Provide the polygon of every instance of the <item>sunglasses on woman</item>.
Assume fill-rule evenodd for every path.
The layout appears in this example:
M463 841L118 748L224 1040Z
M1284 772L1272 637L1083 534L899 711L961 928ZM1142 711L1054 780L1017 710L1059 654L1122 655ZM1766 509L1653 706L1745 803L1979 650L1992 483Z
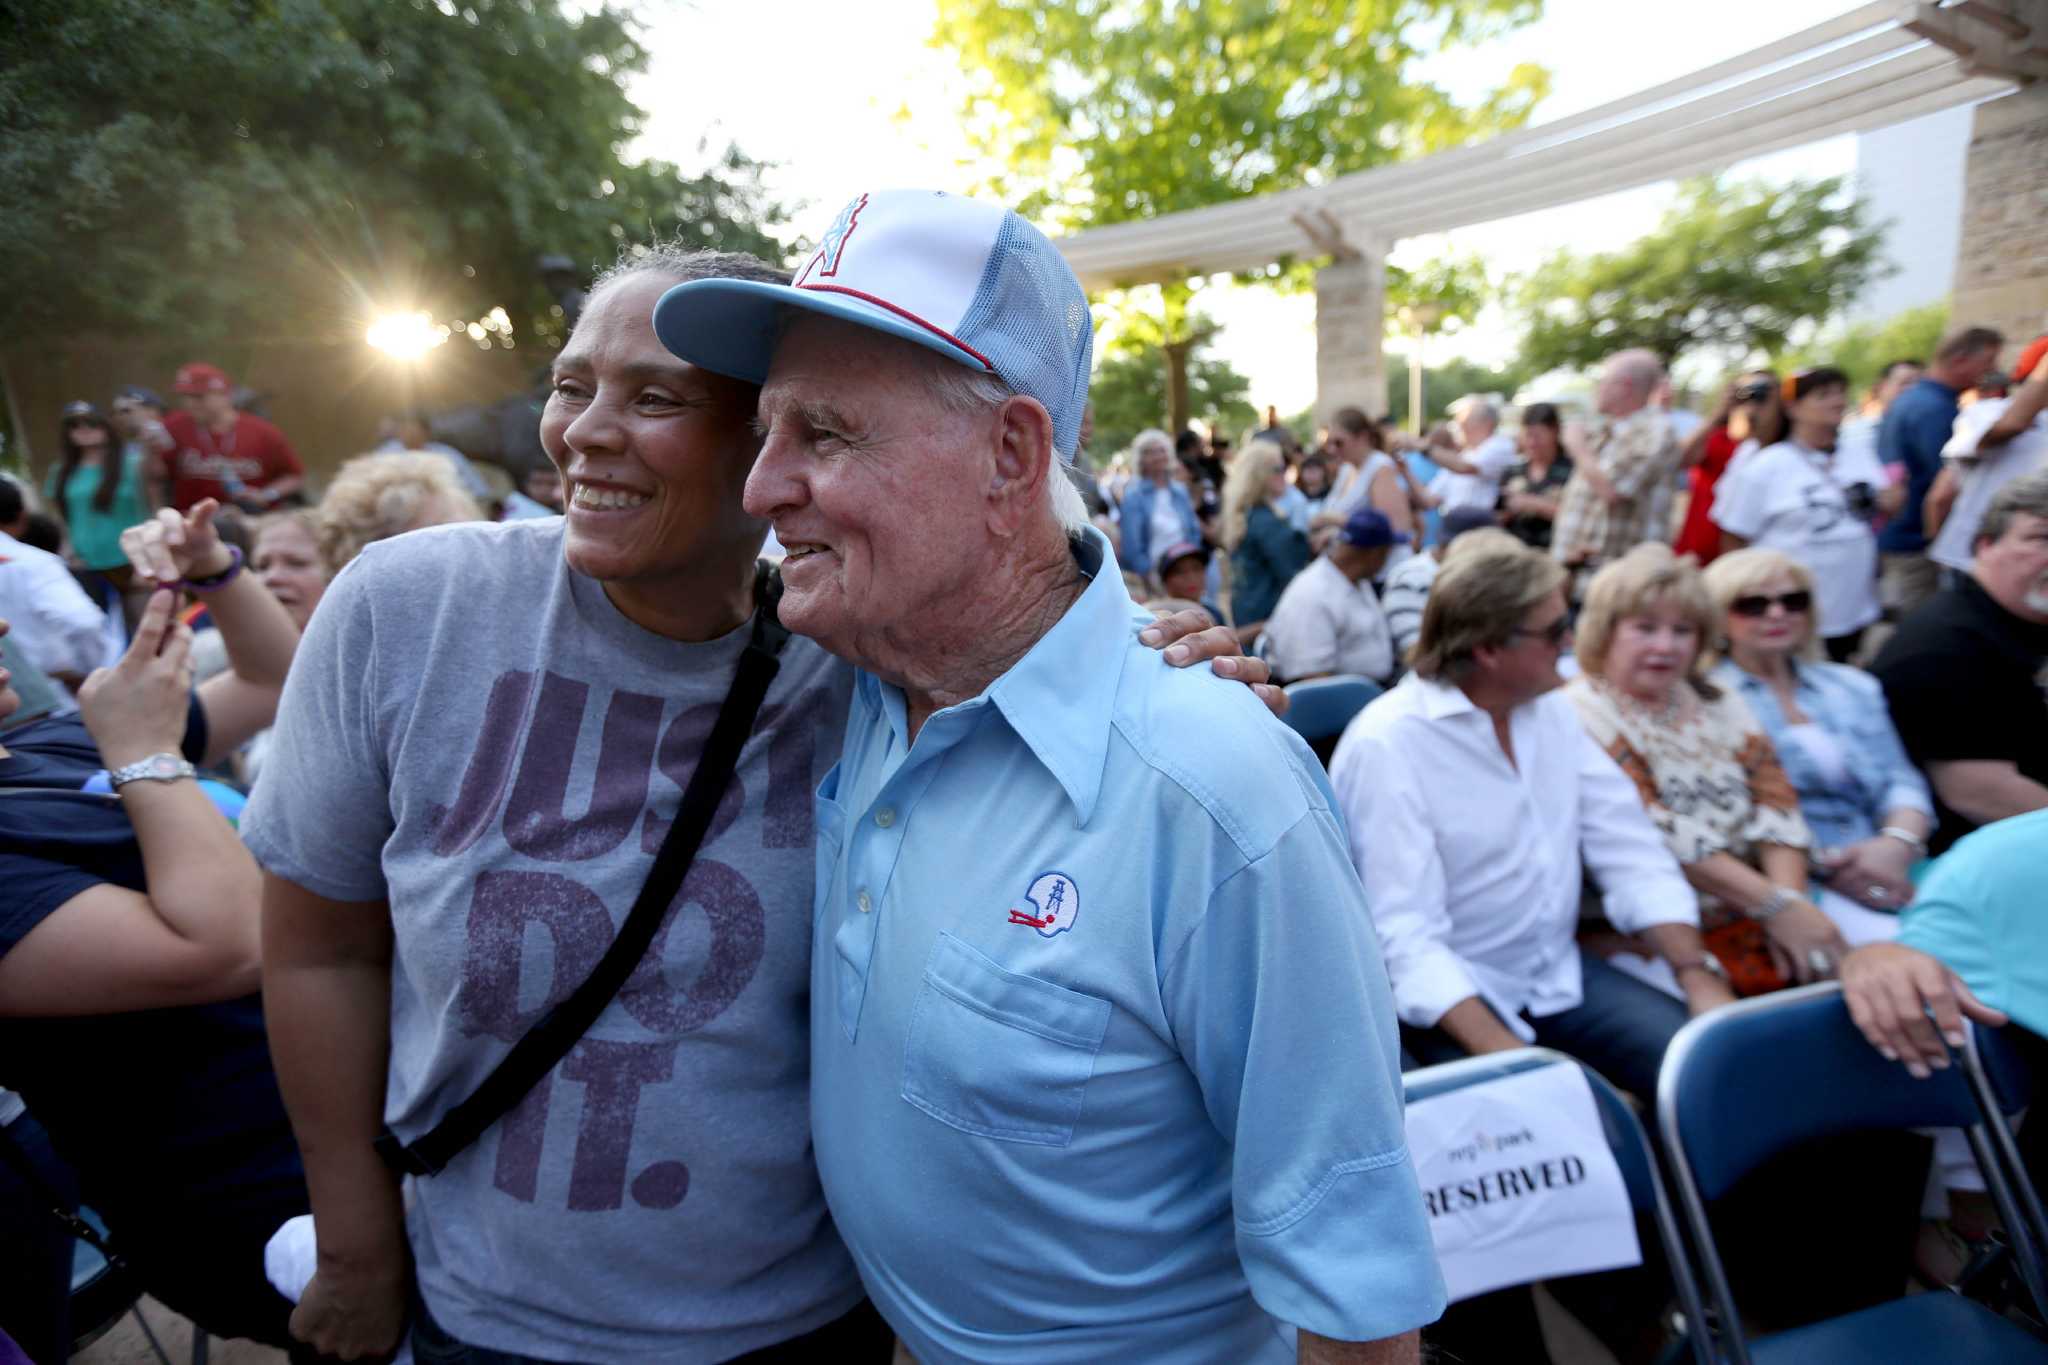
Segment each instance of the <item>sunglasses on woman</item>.
M1766 615L1772 605L1779 605L1789 614L1805 613L1811 607L1812 594L1804 589L1775 596L1760 594L1739 596L1731 602L1730 609L1733 614L1749 618L1759 618Z

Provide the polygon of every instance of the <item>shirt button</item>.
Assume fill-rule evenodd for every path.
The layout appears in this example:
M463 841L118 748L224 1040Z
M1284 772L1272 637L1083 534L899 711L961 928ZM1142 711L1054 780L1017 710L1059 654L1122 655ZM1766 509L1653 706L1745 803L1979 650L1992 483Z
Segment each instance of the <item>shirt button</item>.
M864 890L858 894L856 901L858 910L863 914L871 912L872 908L871 896Z
M892 826L895 820L895 813L893 808L883 807L874 814L874 823L880 828L886 829Z

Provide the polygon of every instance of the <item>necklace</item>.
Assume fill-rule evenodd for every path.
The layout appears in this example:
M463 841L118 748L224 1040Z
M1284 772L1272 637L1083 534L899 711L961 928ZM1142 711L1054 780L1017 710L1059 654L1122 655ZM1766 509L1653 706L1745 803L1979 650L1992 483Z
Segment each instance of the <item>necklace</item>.
M1605 678L1595 678L1596 685L1626 710L1631 711L1649 720L1666 732L1675 730L1682 715L1684 704L1683 684L1675 684L1668 699L1660 705L1653 705L1610 683Z

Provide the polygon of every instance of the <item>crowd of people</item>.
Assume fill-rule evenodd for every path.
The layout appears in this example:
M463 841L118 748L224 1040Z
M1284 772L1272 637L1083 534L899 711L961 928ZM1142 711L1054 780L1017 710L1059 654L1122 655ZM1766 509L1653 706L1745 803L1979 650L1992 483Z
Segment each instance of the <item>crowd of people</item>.
M2022 348L2007 394L1987 382L2005 339L1963 327L1921 367L1894 364L1853 419L1840 371L1745 372L1690 432L1654 355L1623 350L1601 366L1591 411L1473 394L1423 437L1346 407L1308 444L1270 419L1240 440L1152 428L1099 470L1089 456L1087 301L1050 242L1009 211L953 196L880 191L849 203L795 276L746 256L656 246L599 277L552 369L540 470L499 477L409 414L313 489L288 440L210 364L177 372L178 413L140 385L64 409L62 446L39 485L0 484L0 1188L0 1328L40 1361L66 1353L70 1229L51 1214L89 1204L148 1290L210 1331L332 1357L512 1365L549 1360L888 1360L892 1339L919 1361L1412 1361L1419 1337L1466 1361L1545 1359L1525 1290L1448 1304L1403 1130L1403 1070L1537 1043L1578 1057L1646 1105L1677 1030L1740 997L1836 978L1871 1043L1918 1075L1945 1065L1960 1017L2009 1028L2048 1077L2048 885L2048 337ZM1832 1147L1865 1210L1908 1210L1897 1248L1848 1213L1801 1243L1831 1265L1773 1305L1792 1320L1912 1272L1943 1284L1998 1231L1966 1144L1938 1133L1934 1154ZM1665 1291L1630 1272L1558 1283L1556 1294L1626 1362L1663 1350ZM1374 685L1326 764L1276 719L1286 683L1334 676ZM311 1214L311 1277L273 1281L264 1248ZM1729 1245L1767 1259L1783 1228L1748 1211Z

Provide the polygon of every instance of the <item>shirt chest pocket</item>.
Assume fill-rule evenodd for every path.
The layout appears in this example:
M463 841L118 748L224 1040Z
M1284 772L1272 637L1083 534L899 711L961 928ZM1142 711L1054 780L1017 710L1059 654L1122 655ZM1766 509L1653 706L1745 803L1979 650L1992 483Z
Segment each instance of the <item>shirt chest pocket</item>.
M912 1014L906 1043L901 1094L904 1100L946 1125L980 1137L1062 1148L1070 1143L1111 1012L1108 1001L1005 969L951 934L942 933L934 946Z

